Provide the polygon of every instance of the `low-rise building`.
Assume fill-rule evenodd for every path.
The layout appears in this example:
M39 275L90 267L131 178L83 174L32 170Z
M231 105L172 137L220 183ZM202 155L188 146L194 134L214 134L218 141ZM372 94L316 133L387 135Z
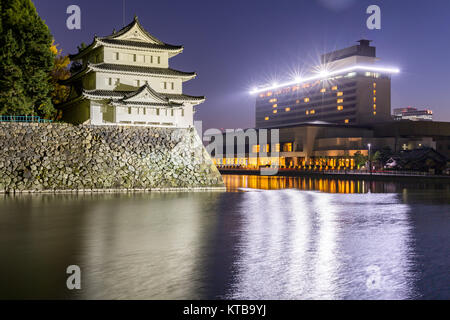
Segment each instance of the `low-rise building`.
M212 153L214 163L218 166L236 166L252 168L269 165L276 165L289 168L307 168L311 167L335 169L340 168L356 168L355 157L357 153L367 156L369 152L369 145L372 152L388 148L393 154L403 151L425 148L430 148L436 150L445 157L450 158L450 122L416 122L412 123L392 121L368 126L351 126L319 122L306 123L294 126L284 126L273 130L279 130L279 138L276 142L271 140L271 134L266 135L263 142L258 132L266 129L249 129L256 131L256 143L250 145L248 136L232 137L228 139L222 136L219 140L214 138L209 141L224 141L222 148L216 148Z
M401 120L422 121L432 121L433 119L433 114L432 110L428 109L419 110L419 109L411 107L407 107L405 108L397 108L393 110L393 114L394 120Z

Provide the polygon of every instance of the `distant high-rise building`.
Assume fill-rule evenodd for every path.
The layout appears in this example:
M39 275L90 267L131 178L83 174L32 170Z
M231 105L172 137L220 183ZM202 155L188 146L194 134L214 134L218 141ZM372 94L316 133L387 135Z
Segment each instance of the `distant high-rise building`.
M256 107L256 128L270 128L294 125L309 122L321 121L333 123L348 124L366 124L387 121L391 120L391 74L399 72L394 68L381 67L377 63L376 48L371 46L369 40L360 40L358 45L328 53L321 56L321 64L310 75L298 78L286 83L255 88L252 92L257 94Z
M407 107L405 108L397 108L393 110L393 114L394 120L401 120L422 121L432 121L433 119L433 114L432 110L428 109L419 110L416 108L411 107Z

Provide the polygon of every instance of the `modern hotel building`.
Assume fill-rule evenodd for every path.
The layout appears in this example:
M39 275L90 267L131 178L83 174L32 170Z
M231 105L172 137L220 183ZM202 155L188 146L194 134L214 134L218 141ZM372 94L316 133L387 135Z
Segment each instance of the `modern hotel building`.
M252 92L256 97L256 138L249 139L251 130L242 135L234 137L224 133L213 135L209 148L215 164L220 167L236 166L250 168L271 165L290 168L318 168L326 169L355 168L355 154L360 153L367 156L370 144L373 152L389 147L393 153L421 148L431 148L450 159L450 122L404 121L394 121L391 114L391 75L398 72L397 68L379 67L375 47L371 46L369 40L360 40L358 45L329 53L321 56L322 65L315 74L283 83L256 88ZM276 142L260 137L259 133L267 129L279 129L279 136ZM223 148L218 147L213 152L213 144L220 145L217 141L224 141Z
M328 53L321 56L321 66L315 68L309 76L300 77L290 82L255 88L253 93L257 94L256 107L256 128L273 128L315 121L322 121L340 124L366 124L387 121L391 120L391 74L398 73L397 69L377 66L376 47L370 46L370 40L360 40L358 45Z

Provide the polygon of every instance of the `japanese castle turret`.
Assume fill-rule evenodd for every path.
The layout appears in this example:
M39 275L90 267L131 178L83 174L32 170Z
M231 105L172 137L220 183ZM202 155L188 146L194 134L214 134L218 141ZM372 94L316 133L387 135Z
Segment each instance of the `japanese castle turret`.
M186 128L193 126L194 106L204 102L206 97L191 96L183 94L183 83L196 77L195 73L179 71L169 68L169 59L177 55L183 51L183 47L166 44L145 31L135 16L134 21L119 31L105 37L94 37L92 44L79 50L78 54L69 56L79 70L62 83L71 87L71 91L68 101L58 106L62 112L64 121L75 124L108 125L125 125Z

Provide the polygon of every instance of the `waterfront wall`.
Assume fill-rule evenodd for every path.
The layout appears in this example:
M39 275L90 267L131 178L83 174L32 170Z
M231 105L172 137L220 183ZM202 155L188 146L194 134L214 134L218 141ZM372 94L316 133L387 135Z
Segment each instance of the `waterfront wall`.
M0 192L43 191L57 191L128 190L150 190L220 188L224 186L222 178L203 146L195 129L156 128L113 126L74 126L69 124L7 123L0 123Z

